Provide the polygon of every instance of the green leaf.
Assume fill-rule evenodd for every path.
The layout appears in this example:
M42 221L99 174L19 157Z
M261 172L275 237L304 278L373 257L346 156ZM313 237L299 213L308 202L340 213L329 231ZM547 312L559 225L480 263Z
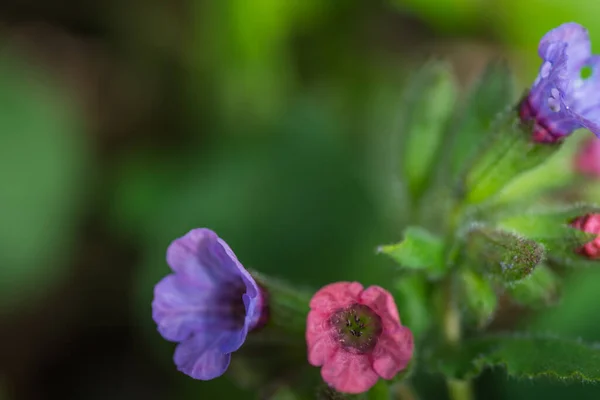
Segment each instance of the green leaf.
M444 244L441 239L422 228L418 227L408 227L404 232L404 240L397 244L380 246L377 251L387 255L397 262L402 268L414 270L424 270L433 276L439 276L446 272L446 266L444 260Z
M530 276L514 284L507 287L507 291L513 300L520 304L533 307L541 307L550 305L555 303L559 297L560 291L560 280L552 270L545 265L538 265Z
M396 281L393 287L393 293L399 309L402 310L402 321L403 325L411 329L416 340L420 339L430 326L432 321L430 307L430 293L428 285L427 277L422 274L404 274L401 278Z
M506 203L533 197L572 185L577 185L578 176L573 167L573 161L582 144L582 141L589 138L589 132L583 130L579 130L570 135L568 140L566 140L558 151L549 157L547 161L536 167L520 175L508 184L498 195L494 200L496 202L506 204Z
M459 173L463 171L466 161L472 158L486 137L485 133L489 132L492 122L497 118L498 114L511 105L514 100L514 79L506 63L502 62L494 62L489 64L484 73L472 89L465 106L460 109L451 133L452 139L449 153L451 154L450 170L452 179L457 178Z
M596 344L591 345L578 341L549 337L523 336L492 336L467 340L463 342L459 349L439 353L440 361L438 366L443 373L452 377L463 379L470 379L476 377L487 367L504 367L509 376L517 378L536 378L545 377L563 381L586 382L600 382L600 347Z
M530 126L521 123L515 109L502 115L491 129L492 134L476 157L468 167L460 189L465 193L466 201L471 204L478 204L497 194L510 182L523 173L543 163L560 148L561 144L538 144L531 140L532 130Z
M497 308L498 301L496 293L491 282L480 275L471 270L463 270L460 274L460 283L462 298L471 316L479 327L485 326L492 318Z
M534 241L509 232L477 224L470 227L466 235L466 243L464 254L467 264L483 273L487 273L505 283L517 281L529 275L542 260L545 252L543 246Z
M410 193L414 199L418 199L423 192L427 185L442 142L449 117L454 107L457 95L457 87L448 64L437 62L431 62L416 74L410 81L404 103L403 115L404 119L399 134L406 138L406 142L402 159L404 176L407 180Z

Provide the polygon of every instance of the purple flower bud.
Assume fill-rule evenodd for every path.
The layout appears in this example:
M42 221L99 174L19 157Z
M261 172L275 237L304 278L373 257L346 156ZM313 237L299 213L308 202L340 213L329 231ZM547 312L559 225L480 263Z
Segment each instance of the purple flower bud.
M172 242L167 251L167 262L174 273L167 276L156 285L152 304L153 318L158 326L158 330L165 339L179 343L174 353L174 361L180 371L196 379L209 380L221 376L229 366L231 353L239 349L244 342L248 332L256 326L261 317L262 309L262 296L259 287L253 278L239 262L230 247L212 231L208 229L194 229L182 237Z
M539 73L528 94L521 103L519 111L522 121L533 121L533 141L548 143L558 142L578 128L586 128L596 135L600 137L600 76L596 70L600 63L600 57L592 56L590 40L586 29L575 23L566 23L550 31L541 39L538 49L538 54L543 60ZM587 66L592 70L589 77L582 77L582 70Z

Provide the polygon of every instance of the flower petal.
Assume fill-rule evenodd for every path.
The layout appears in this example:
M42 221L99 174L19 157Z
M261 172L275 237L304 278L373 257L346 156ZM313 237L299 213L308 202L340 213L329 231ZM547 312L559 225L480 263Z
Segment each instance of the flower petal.
M321 374L325 382L339 391L345 393L356 394L366 392L380 379L373 369L370 364L368 355L353 354L340 349L324 364L321 370Z
M193 378L201 380L210 380L219 377L225 372L229 365L232 354L220 352L217 344L221 338L219 336L215 337L210 335L196 335L191 338L180 343L175 350L174 361L180 371L188 375Z
M391 294L384 289L378 286L371 286L361 293L360 298L361 304L367 305L377 313L381 317L383 322L390 320L396 321L399 325L400 319L397 307Z
M233 282L241 279L239 262L231 250L213 231L203 228L192 230L182 237L173 241L167 250L167 262L173 271L184 276L199 287L206 287L212 284Z
M316 366L321 366L327 361L340 345L332 339L331 328L328 323L328 319L317 311L310 311L307 318L306 337L308 352L308 360L311 365Z
M173 341L180 341L186 339L196 332L207 332L236 331L242 328L231 313L231 308L229 304L221 304L219 290L224 288L214 288L201 289L191 284L184 278L176 274L171 274L161 280L156 286L154 292L154 299L152 303L153 318L158 326L158 330L165 339Z
M546 60L553 60L552 48L553 44L559 43L563 43L567 44L566 50L568 71L570 77L579 76L579 71L584 65L591 54L591 44L587 30L582 26L576 23L566 23L550 31L541 39L538 50L540 57Z
M373 368L378 375L385 379L392 379L397 373L406 368L412 357L414 346L413 336L411 331L407 328L399 325L394 332L386 332L381 336L373 353Z
M337 282L325 286L315 293L310 303L310 308L327 314L334 310L345 307L354 303L358 302L360 293L363 289L363 286L357 282Z

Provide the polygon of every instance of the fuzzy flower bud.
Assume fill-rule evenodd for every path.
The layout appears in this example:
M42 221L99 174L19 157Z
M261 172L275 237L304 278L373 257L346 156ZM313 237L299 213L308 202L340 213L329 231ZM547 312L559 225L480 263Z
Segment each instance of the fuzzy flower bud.
M311 310L307 319L306 337L308 348L308 361L315 366L322 366L321 373L324 380L337 391L347 393L361 393L370 389L380 378L391 379L407 366L412 356L414 346L412 332L401 324L397 308L390 293L377 286L372 286L364 290L362 285L356 282L339 282L325 286L314 295L310 303Z
M539 42L538 53L543 61L538 75L528 94L523 100L519 108L520 117L525 122L531 121L533 125L533 140L540 143L552 143L560 141L577 129L586 128L596 135L600 137L600 76L596 70L600 64L600 57L591 55L591 45L587 30L577 23L566 23L548 32ZM582 75L582 68L591 68L591 75L587 77Z
M571 222L571 226L582 231L593 234L598 235L595 239L587 243L577 250L578 253L585 256L590 259L600 259L600 214L590 214L577 218Z

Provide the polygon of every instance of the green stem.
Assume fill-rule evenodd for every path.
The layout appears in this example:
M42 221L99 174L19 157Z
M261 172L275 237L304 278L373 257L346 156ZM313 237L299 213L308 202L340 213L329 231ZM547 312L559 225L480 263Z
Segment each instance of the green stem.
M455 400L467 400L473 398L472 386L470 381L451 379L447 379L447 383L449 394L450 399Z
M462 334L461 329L461 320L460 313L457 307L456 302L453 276L451 276L446 285L446 308L443 319L444 335L447 342L450 346L459 346ZM469 400L473 399L472 387L470 381L447 378L447 384L450 400Z

